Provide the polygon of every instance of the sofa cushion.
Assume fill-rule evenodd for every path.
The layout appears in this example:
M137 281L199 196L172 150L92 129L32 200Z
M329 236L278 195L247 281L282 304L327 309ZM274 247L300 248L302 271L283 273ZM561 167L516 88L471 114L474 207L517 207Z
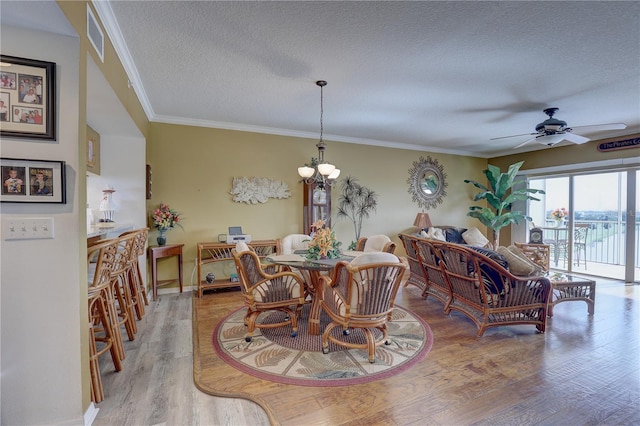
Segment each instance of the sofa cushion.
M471 246L482 247L486 247L489 242L489 240L482 234L478 228L472 227L462 233L462 237L467 244Z
M528 263L517 255L512 252L506 247L501 246L496 250L505 257L509 265L509 269L514 275L521 276L529 276L533 274L535 270L532 264Z
M539 276L544 275L545 271L543 267L535 262L530 258L518 247L514 245L510 245L508 248L510 252L514 254L534 268L532 275Z

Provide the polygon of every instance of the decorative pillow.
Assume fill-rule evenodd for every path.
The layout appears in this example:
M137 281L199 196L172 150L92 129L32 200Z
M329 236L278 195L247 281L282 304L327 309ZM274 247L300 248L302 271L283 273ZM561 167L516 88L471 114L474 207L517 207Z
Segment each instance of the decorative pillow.
M465 241L461 234L467 230L463 228L459 228L449 227L444 229L445 239L446 237L446 242L456 243L457 244L465 244Z
M471 246L481 247L485 247L490 241L482 234L478 228L473 227L462 233L462 237L467 244Z
M488 257L506 269L508 269L509 265L507 260L505 256L498 252L487 248L472 246L467 247L471 249Z
M526 255L521 249L514 245L510 245L508 248L510 252L517 256L524 261L534 268L532 274L537 276L544 275L544 270L541 266L537 264Z
M485 283L485 288L489 290L492 293L502 293L504 289L504 284L502 281L502 276L496 271L488 265L481 265L481 272L482 278ZM509 265L505 256L496 251L484 248L473 246L468 246L468 248L473 250L488 257L507 270L509 269ZM469 269L473 267L473 265L468 265ZM471 273L472 271L467 271Z
M535 269L532 265L513 253L506 247L501 246L496 250L506 258L509 265L509 269L514 275L521 276L528 276L534 273Z
M444 233L442 229L435 227L430 227L426 233L426 234L425 238L437 240L442 241L447 241Z

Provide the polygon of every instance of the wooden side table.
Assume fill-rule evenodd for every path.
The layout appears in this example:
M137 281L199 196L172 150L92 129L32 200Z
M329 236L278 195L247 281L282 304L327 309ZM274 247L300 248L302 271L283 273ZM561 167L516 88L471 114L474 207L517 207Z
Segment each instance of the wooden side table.
M180 292L181 294L183 291L183 257L182 250L185 244L169 244L171 245L157 246L149 246L149 257L151 264L151 277L153 293L153 300L157 300L157 288L174 282L179 280ZM179 274L178 278L163 280L157 280L157 259L173 257L177 255Z

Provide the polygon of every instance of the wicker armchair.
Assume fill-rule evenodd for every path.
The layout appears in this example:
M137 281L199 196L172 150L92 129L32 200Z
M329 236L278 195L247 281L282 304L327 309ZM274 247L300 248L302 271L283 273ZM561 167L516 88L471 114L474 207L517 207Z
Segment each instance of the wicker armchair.
M505 325L534 324L540 333L545 331L547 315L547 303L551 289L550 281L544 277L516 277L489 257L457 244L434 242L434 246L440 253L440 258L444 260L443 267L451 293L451 300L445 307L445 313L456 310L468 316L478 327L478 337L482 336L486 328Z
M320 277L317 296L321 298L321 306L331 319L331 323L326 326L322 339L323 345L323 353L329 353L329 341L350 348L368 349L369 363L375 363L375 351L377 346L390 343L387 339L387 321L390 321L397 292L406 266L393 254L382 252L361 254L350 263L340 261L334 270L332 278L325 276ZM331 331L337 327L342 327L344 336L349 335L351 327L362 329L366 338L366 343L341 340L331 335ZM373 334L376 328L380 333Z
M242 292L247 310L244 321L248 329L245 338L247 342L251 341L255 328L274 328L292 324L292 337L297 336L297 319L305 302L304 282L297 274L287 271L269 274L264 271L261 265L260 259L256 253L247 247L245 243L238 243L235 249L231 251L237 269L239 273ZM273 310L282 311L286 315L284 321L272 324L258 323L257 318L261 313Z
M411 239L411 243L414 247L414 251L418 254L418 259L421 265L421 270L424 275L426 285L423 291L423 297L425 298L429 295L431 295L439 300L447 307L451 299L451 292L445 276L444 270L441 264L441 256L438 250L434 245L437 241L419 238Z
M369 252L380 252L395 253L396 245L388 236L380 234L381 235L375 235L368 237L363 237L359 238L356 244L356 251Z

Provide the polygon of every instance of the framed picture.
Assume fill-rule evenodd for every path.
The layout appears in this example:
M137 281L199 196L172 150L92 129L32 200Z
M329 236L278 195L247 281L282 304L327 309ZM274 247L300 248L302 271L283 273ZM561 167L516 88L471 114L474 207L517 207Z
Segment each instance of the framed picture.
M94 129L87 125L86 135L87 139L87 145L86 149L87 155L87 171L100 175L100 135Z
M0 158L0 169L2 185L0 192L0 202L45 203L66 203L65 188L65 161L36 160Z
M0 55L0 136L22 138L49 140L55 140L55 125L56 121L55 100L55 77L56 63L46 62L4 55Z

